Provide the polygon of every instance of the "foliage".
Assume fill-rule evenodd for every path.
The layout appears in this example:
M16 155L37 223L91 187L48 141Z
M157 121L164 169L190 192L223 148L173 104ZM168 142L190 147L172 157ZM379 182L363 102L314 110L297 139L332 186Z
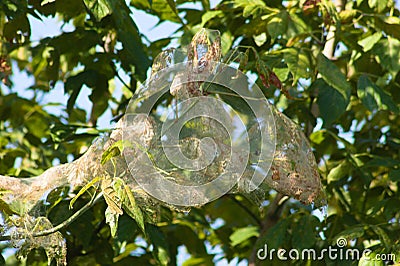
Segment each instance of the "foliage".
M400 131L399 107L400 99L400 13L392 0L375 1L371 0L335 1L346 5L338 9L328 0L287 1L237 0L223 0L214 7L206 0L190 5L185 1L141 0L77 0L68 2L57 0L5 0L0 2L0 77L3 83L0 92L0 173L5 175L28 176L38 175L56 162L64 163L82 154L99 131L96 126L99 117L109 109L115 117L123 113L128 100L143 81L153 58L177 37L170 37L149 43L136 25L132 12L134 8L158 17L160 22L169 21L179 26L176 36L182 35L178 44L187 45L195 33L203 26L221 31L224 56L235 46L243 52L237 60L241 70L257 75L257 82L271 102L302 127L312 144L328 199L328 212L325 219L319 220L309 208L291 199L276 207L274 190L267 194L262 209L242 195L227 195L201 208L193 209L187 214L162 207L142 209L122 180L102 180L103 191L112 191L68 226L60 230L66 241L68 265L157 265L176 264L178 249L183 245L191 256L184 265L210 265L220 260L254 260L254 251L268 243L268 248L304 249L313 248L319 251L332 245L341 237L347 238L349 247L361 250L369 247L376 254L394 254L400 259L399 165ZM54 226L65 220L92 198L97 187L87 187L75 198L60 188L51 192L34 211L44 213ZM63 24L73 25L73 31L32 41L30 21L56 16ZM60 115L51 114L39 99L54 89L58 83L68 96L68 104L60 106ZM10 77L17 68L35 79L34 85L25 89L34 95L28 98L16 93ZM86 86L90 89L91 112L76 108L77 97ZM28 254L26 264L47 264L46 252L37 247ZM321 261L297 261L296 264L346 265L358 262L325 259ZM130 78L124 85L122 97L116 98L112 83L122 75ZM18 212L16 207L0 203L4 217ZM360 265L384 264L362 258ZM269 265L286 264L275 257L273 261L264 261ZM130 212L121 215L121 206L129 206ZM104 156L104 160L112 160L113 150ZM18 264L11 256L6 264ZM333 53L326 52L333 40Z

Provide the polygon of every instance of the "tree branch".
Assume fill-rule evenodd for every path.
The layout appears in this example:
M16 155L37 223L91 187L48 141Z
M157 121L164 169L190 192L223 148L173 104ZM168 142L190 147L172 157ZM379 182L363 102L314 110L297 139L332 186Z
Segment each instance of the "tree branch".
M329 26L329 30L326 38L326 42L322 53L329 59L333 59L335 51L337 39L336 38L336 33L337 29L335 24L333 24ZM336 7L337 12L340 12L345 9L346 1L347 0L337 0L334 2Z
M102 153L109 148L115 142L122 139L122 119L117 124L116 128L112 131L110 135L105 137L96 139L85 154L78 159L72 162L52 167L47 170L40 175L35 177L25 178L21 178L5 176L0 175L0 191L2 191L1 199L7 203L10 203L17 200L23 202L31 207L41 198L46 194L46 192L61 186L70 186L72 190L87 183L95 176L114 176L114 167L109 161L104 165L101 164ZM118 158L118 164L126 164L123 158ZM119 172L127 168L119 167Z
M49 229L41 231L37 233L33 233L31 237L40 237L49 235L61 230L66 227L78 218L84 213L92 207L103 195L104 194L100 193L95 197L94 197L86 204L80 209L72 215L67 219L58 225ZM3 241L10 241L12 236L8 235L3 235L5 236L0 236L0 242Z

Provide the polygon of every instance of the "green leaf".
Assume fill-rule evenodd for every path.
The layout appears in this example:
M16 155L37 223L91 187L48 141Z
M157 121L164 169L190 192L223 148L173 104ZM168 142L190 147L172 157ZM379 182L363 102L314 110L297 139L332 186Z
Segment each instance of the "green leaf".
M181 24L185 24L184 23L179 16L179 15L178 11L176 7L175 0L166 0L170 8L173 12L177 21L176 22ZM154 1L153 2L154 4Z
M286 10L282 10L282 11L275 15L270 17L269 24L268 22L267 28L269 35L274 39L286 33L288 26L289 15Z
M321 144L322 143L327 139L329 135L326 130L319 130L315 132L314 132L310 135L310 139L313 143L317 144Z
M379 18L383 19L384 22L388 24L395 25L400 25L400 18L396 16L379 16Z
M349 23L355 18L357 14L357 10L352 9L350 10L344 10L340 11L339 16L341 23Z
M132 0L130 4L137 8L141 9L149 13L151 13L158 17L161 21L169 21L182 24L182 22L179 16L174 0L155 0L151 1L141 0Z
M150 61L145 52L141 38L137 26L131 17L131 11L122 0L116 0L109 3L112 5L113 12L112 19L116 27L118 40L123 44L123 50L120 51L119 56L121 59L121 67L127 72L131 72L134 66L134 75L141 81L145 80L147 70L150 65ZM158 1L153 1L153 7ZM163 0L164 6L169 7Z
M201 27L205 27L203 26L206 25L207 22L215 18L219 18L223 16L223 12L220 10L211 10L213 11L208 11L202 15L202 20Z
M112 158L118 156L123 152L125 145L127 145L127 142L122 140L120 140L115 142L111 145L103 152L101 160L101 164L103 165Z
M108 89L108 83L105 79L104 81L106 82L100 82L97 84L95 89L93 89L91 94L89 98L93 104L91 112L90 121L94 124L96 124L96 122L101 115L106 111L109 106L110 93Z
M384 246L385 246L387 250L391 250L389 249L395 244L391 240L386 231L379 226L371 226L374 232L378 235L380 240Z
M287 218L286 219L282 219L267 231L267 233L263 235L261 235L257 241L257 248L263 248L265 244L267 244L269 249L282 247L284 244L288 239L288 233L287 231L291 222L291 220Z
M298 221L295 225L293 229L293 235L298 236L292 238L292 242L293 248L296 248L298 250L302 250L304 249L313 247L316 241L316 228L319 224L319 222L318 218L312 215L302 215Z
M365 231L364 227L362 226L355 226L355 227L347 229L341 232L335 236L331 244L334 245L336 245L338 240L342 238L347 239L355 239L364 235Z
M70 188L69 186L66 186L62 187L58 187L54 189L47 195L46 200L46 204L48 204L48 206L46 212L48 213L57 205L64 199L67 197L70 190Z
M331 169L327 177L328 184L334 181L337 181L345 177L347 177L350 175L351 167L351 166L347 160L345 160L335 167Z
M25 125L28 129L31 134L40 139L47 136L48 134L49 126L47 121L48 121L43 115L36 113L35 113L31 115L25 120Z
M368 4L370 8L374 8L376 9L378 13L382 12L387 6L389 2L389 0L368 0Z
M130 3L130 4L138 9L145 10L149 10L151 8L152 2L151 0L131 0Z
M346 108L349 101L352 88L346 79L345 75L341 72L339 68L321 53L317 56L317 68L320 74L327 84L333 88L339 93L341 94L343 99L346 104Z
M249 1L235 1L238 2L248 2L248 4L244 4L243 15L243 17L248 18L246 17L253 16L254 19L255 18L263 14L264 10L262 9L266 6L265 5L262 1L255 0L251 0Z
M82 195L90 188L94 186L97 182L101 180L101 178L99 177L95 177L83 187L80 190L77 194L70 202L69 208L72 209L74 204L78 198Z
M397 39L388 36L387 39L383 39L381 40L373 47L372 52L377 55L380 61L381 66L385 69L386 69L395 74L399 71L400 71L400 41Z
M121 208L121 200L118 195L114 187L113 186L113 178L109 177L106 177L102 179L101 187L105 201L106 201L107 205L110 209L110 212L121 215L123 214L123 212Z
M109 15L113 12L112 11L111 7L107 0L83 0L83 1L86 6L92 13L95 17L97 21L99 21L108 15Z
M8 204L0 198L0 212L4 214L9 215L16 214L16 212L12 210Z
M118 227L118 221L120 214L113 212L110 207L107 207L106 211L105 212L106 223L109 224L111 233L111 236L114 238L116 235Z
M6 22L3 26L2 33L5 38L9 40L11 40L15 38L17 39L21 39L21 36L24 35L29 37L31 30L30 24L26 14L21 13L13 19ZM21 40L24 41L24 39Z
M197 257L192 257L187 260L183 262L182 266L191 266L208 265L215 265L215 263L213 261L213 255L207 255L209 256Z
M92 70L87 70L79 73L73 76L68 77L67 81L65 83L64 88L65 92L71 93L67 103L67 109L70 113L73 108L77 98L81 90L83 85L85 84L90 87L94 87L96 83L98 77L98 73L96 71Z
M117 234L115 240L121 243L125 242L128 243L135 239L138 233L138 230L136 222L127 215L123 215L119 217ZM140 246L140 244L133 243L128 245L130 245L130 247L129 248L127 244L127 248L128 249L123 252L126 256L129 256L129 253L132 251ZM133 250L130 250L131 247Z
M234 231L232 235L229 237L232 246L235 246L240 244L252 237L258 237L259 235L259 228L256 226L250 226L248 227L240 228Z
M260 47L261 46L267 41L267 37L266 33L261 33L260 35L254 36L253 35L254 42L255 40L256 45Z
M307 54L301 49L292 48L288 48L283 50L282 51L284 55L284 59L289 69L293 76L293 85L297 82L299 78L309 78L312 72L310 59L309 58Z
M345 75L341 72L339 68L321 53L317 57L317 68L320 74L325 82L320 82L316 83L319 92L317 103L319 107L320 112L325 124L328 125L330 124L340 117L345 111L350 101L350 95L352 89L350 85L347 81Z
M121 178L114 178L114 188L118 196L122 203L122 205L126 213L137 223L144 234L146 237L146 234L143 214L141 209L140 208L137 204L134 196L130 188L125 183Z
M399 182L400 180L400 169L393 169L389 172L389 176L390 180L394 181L395 182Z
M165 238L164 234L162 233L160 229L155 226L150 224L146 224L146 231L148 234L148 238L151 244L153 244L153 250L152 252L154 257L157 261L159 265L167 265L170 261L170 259L168 243Z
M228 53L231 49L234 38L230 32L227 31L222 34L221 39L222 54L224 55L228 54Z
M273 68L273 72L276 74L279 79L279 80L284 81L287 79L290 71L288 67L287 69L286 67L284 68Z
M55 0L44 0L41 2L41 6L43 6L50 3L57 1Z
M201 0L203 8L203 9L208 11L210 8L210 0Z
M362 255L363 255L358 264L358 266L384 266L385 264L383 260L377 260L376 258L378 253L374 252L368 252L366 253L362 253Z
M349 103L349 97L345 97L341 92L329 85L322 79L318 79L312 86L314 88L318 90L317 104L319 108L320 114L323 120L325 125L329 125L338 119L345 111Z
M358 79L357 89L357 93L362 102L370 111L379 110L389 110L397 113L399 110L397 106L394 102L391 96L384 91L370 80L367 75L363 75Z
M145 228L144 219L142 211L138 205L137 204L133 194L130 188L125 184L123 184L123 188L125 191L126 197L124 200L124 209L127 213L130 216L134 219L139 226L143 233L146 234Z
M30 206L26 203L22 201L15 200L8 204L8 205L12 213L15 213L21 216L25 215L28 211L30 208Z
M375 44L382 38L382 32L377 32L363 39L358 41L357 43L361 46L363 47L363 51L366 52L372 49Z
M375 17L379 18L379 19L375 21L376 25L376 28L383 31L386 35L397 39L400 39L400 18L397 16L392 16L388 14L384 14L380 15L375 15Z

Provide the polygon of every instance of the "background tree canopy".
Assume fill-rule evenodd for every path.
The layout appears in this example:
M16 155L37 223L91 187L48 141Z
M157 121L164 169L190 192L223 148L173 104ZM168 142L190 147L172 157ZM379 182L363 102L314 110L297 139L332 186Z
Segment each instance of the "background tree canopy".
M360 250L371 249L370 258L378 254L394 254L396 259L387 256L386 263L400 263L400 153L400 122L399 115L400 93L400 14L394 0L335 0L286 0L225 0L211 5L209 1L135 0L130 1L116 0L2 0L0 4L0 141L0 174L24 177L38 175L55 164L70 162L83 154L96 136L103 132L97 128L99 117L109 111L116 117L124 113L127 104L138 86L146 80L149 68L156 55L170 45L186 46L197 31L204 27L221 31L223 56L237 46L243 52L238 62L242 70L252 75L271 103L302 127L314 150L328 202L326 217L293 199L286 199L272 190L267 192L261 208L244 195L227 195L201 208L194 208L188 213L173 211L164 207L136 206L132 212L121 216L117 226L111 227L106 223L106 200L99 200L69 225L59 229L66 241L68 265L175 265L211 265L215 263L283 265L289 263L276 258L261 262L256 259L257 250L267 244L269 249L281 248L302 250L312 248L319 251L335 245L338 238L347 239L347 247ZM50 192L37 209L55 225L65 220L75 212L70 206L73 196L64 186ZM179 28L173 36L151 42L138 29L132 9L141 10L158 18L160 23L170 21ZM31 21L56 16L69 30L57 35L35 40L31 38ZM327 255L323 260L295 260L293 264L322 265L384 265L386 261L366 260L330 260ZM30 98L14 91L18 81L12 78L18 70L34 78L34 85L26 88ZM60 83L69 99L65 104L45 103L41 100ZM47 265L45 249L38 247L25 252L27 265ZM84 88L90 88L90 112L77 107L77 98ZM20 265L9 249L13 243L4 242L0 247L7 258L7 265ZM20 206L9 206L0 200L0 206L4 219L12 217ZM72 204L82 208L92 197L89 189ZM122 93L115 94L115 80L123 83ZM6 261L0 257L0 264Z

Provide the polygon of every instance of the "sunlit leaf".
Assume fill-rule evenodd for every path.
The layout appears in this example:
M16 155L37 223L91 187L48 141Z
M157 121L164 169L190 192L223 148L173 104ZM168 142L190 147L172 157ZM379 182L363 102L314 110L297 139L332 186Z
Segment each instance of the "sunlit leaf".
M202 22L201 27L204 27L208 21L212 20L212 19L221 17L223 14L223 12L219 10L212 10L214 11L209 11L203 14L202 18Z
M234 231L234 233L229 237L231 241L231 245L234 246L238 245L242 243L248 239L252 237L258 237L259 235L259 231L258 227L254 226L250 226L252 227L248 227L240 228Z
M109 15L113 12L112 11L111 7L107 0L83 0L88 9L92 12L96 19L99 21L108 15Z
M144 220L143 214L141 209L140 208L137 204L134 196L132 192L129 187L125 184L123 184L123 188L126 196L124 200L124 209L127 213L130 216L134 219L139 226L142 231L142 232L146 234Z
M372 49L375 44L381 39L382 35L382 33L381 32L377 32L365 38L358 41L357 43L361 46L363 47L363 51L366 52Z
M96 177L94 178L84 186L83 186L74 198L72 198L69 205L70 209L72 209L74 204L79 197L83 195L86 191L92 187L98 182L102 179L100 177Z
M106 211L105 212L106 223L109 224L111 233L112 238L113 237L115 237L117 232L118 226L118 222L120 214L116 213L113 212L110 207L107 207Z
M256 36L253 36L255 42L257 46L261 46L266 42L267 38L266 34L264 33L261 34Z
M103 164L103 165L107 162L112 158L119 155L123 152L125 145L127 145L127 143L122 140L119 140L111 145L103 152L101 160L101 164Z
M385 264L383 260L380 260L376 259L378 255L378 253L373 251L371 252L362 253L363 256L361 258L358 264L358 266L384 266Z
M303 51L299 49L291 48L286 49L282 50L286 64L287 64L289 69L293 76L293 85L297 82L299 78L309 78L311 74L311 70L312 68L310 60L308 55Z
M206 265L214 265L213 258L213 257L214 256L210 255L206 257L196 257L198 258L193 257L183 262L182 266L189 266Z
M382 67L392 72L392 73L396 72L400 70L400 41L397 39L388 36L387 39L382 39L373 47L372 52L378 56Z
M110 213L115 214L122 215L123 213L122 209L121 208L121 200L118 196L113 186L113 182L112 178L108 177L102 179L101 187L103 194L105 200L110 210Z
M368 4L370 8L376 8L377 12L382 12L387 6L389 2L389 0L368 0Z
M342 178L349 177L350 175L351 168L350 164L346 161L343 161L335 167L331 169L327 177L328 184L329 183L335 181L341 180Z
M47 4L50 3L57 1L55 0L43 0L41 3L42 6Z

